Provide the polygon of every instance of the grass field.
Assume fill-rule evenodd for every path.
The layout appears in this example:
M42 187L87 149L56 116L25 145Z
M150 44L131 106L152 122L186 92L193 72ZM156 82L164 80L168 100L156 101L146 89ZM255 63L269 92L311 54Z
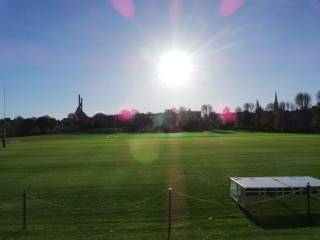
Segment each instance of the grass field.
M167 187L173 187L173 216L172 239L319 239L320 229L320 202L312 200L313 223L308 226L304 225L305 200L273 202L257 206L253 211L266 213L268 226L258 225L248 217L229 197L228 177L233 176L257 176L308 175L320 178L320 135L223 132L218 133L147 134L91 135L42 136L10 139L7 150L0 149L0 239L128 239L132 240L153 239L166 239ZM30 196L27 200L27 229L21 230L21 219L22 193L25 189Z

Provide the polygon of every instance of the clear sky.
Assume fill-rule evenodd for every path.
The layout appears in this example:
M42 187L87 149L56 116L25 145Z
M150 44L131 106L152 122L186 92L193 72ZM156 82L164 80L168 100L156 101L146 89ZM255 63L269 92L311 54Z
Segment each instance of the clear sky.
M227 105L232 109L246 102L255 102L258 98L263 105L273 101L275 91L278 91L279 100L292 101L298 91L309 92L313 98L320 87L320 2L316 0L179 0L10 0L0 0L0 85L7 88L7 116L14 117L18 115L25 117L48 115L62 118L77 108L77 94L82 93L84 100L84 109L90 116L100 111L109 114L116 113L125 108L134 108L141 112L157 112L168 108L184 106L198 111L202 104L211 104L217 112ZM189 83L178 88L171 88L159 81L157 73L157 63L161 55L173 47L189 53L195 66Z

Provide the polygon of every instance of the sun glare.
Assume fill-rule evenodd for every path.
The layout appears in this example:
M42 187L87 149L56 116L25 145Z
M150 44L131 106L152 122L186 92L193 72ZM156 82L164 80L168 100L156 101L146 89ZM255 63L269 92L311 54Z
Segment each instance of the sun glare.
M194 66L192 62L191 56L184 52L176 50L173 50L166 53L159 59L158 66L158 76L161 81L165 84L170 87L178 87L184 85L189 81L191 76L194 69Z

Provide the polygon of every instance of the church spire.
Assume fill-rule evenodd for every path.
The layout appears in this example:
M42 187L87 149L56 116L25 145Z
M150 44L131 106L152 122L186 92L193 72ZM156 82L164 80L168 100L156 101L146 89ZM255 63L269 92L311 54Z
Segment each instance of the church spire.
M279 108L279 105L277 96L277 92L275 92L275 96L274 105L274 109L276 112Z

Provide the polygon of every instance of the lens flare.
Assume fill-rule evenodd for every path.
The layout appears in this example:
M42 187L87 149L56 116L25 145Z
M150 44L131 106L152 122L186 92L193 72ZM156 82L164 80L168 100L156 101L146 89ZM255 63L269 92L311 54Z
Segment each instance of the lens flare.
M117 119L122 122L126 122L130 120L135 116L136 112L137 111L133 110L123 109L123 111L122 109L118 115L117 113Z
M162 82L171 87L177 87L183 85L189 81L194 69L194 66L190 55L182 51L172 50L163 55L160 59L158 63L158 76L162 81Z
M159 156L160 147L159 144L158 139L153 139L151 138L146 141L141 139L130 139L129 144L130 153L134 160L138 161L138 162L146 164L151 163L157 160Z
M222 113L219 114L221 119L225 122L227 123L234 122L236 121L237 117L236 113L232 112L231 112L229 107L225 107L222 112Z
M111 3L114 8L119 14L125 18L133 18L135 14L135 10L134 5L132 0L111 0Z
M219 9L220 14L224 16L229 16L235 13L245 2L245 0L221 0L220 4Z

